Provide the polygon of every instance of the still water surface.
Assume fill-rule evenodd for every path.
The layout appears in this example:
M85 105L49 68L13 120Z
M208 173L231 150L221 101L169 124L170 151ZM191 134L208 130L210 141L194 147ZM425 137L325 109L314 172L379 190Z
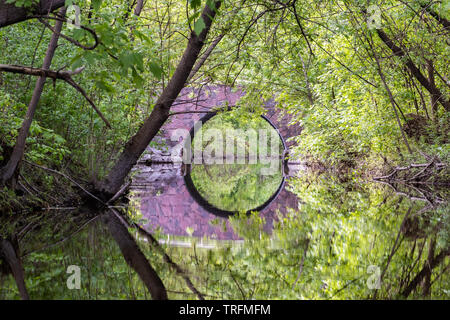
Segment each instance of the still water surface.
M195 165L187 167L160 164L141 167L135 172L129 204L115 210L129 215L153 235L162 246L158 249L151 245L148 237L129 229L150 263L161 278L171 299L195 299L196 295L189 290L181 277L169 267L160 252L161 247L182 268L206 298L241 299L319 299L342 298L359 299L374 296L372 274L382 275L382 285L377 297L398 298L425 265L430 245L437 253L449 246L444 229L448 222L447 189L429 189L419 191L400 186L389 186L362 180L355 175L338 176L300 171L289 177L282 169L272 176L261 176L259 165ZM131 299L150 298L145 286L126 262L113 237L98 214L81 210L50 210L30 218L30 226L17 229L18 246L25 272L25 282L32 299L99 299L108 298ZM449 279L445 260L433 272L432 296L449 299ZM0 299L18 298L19 294L14 279L3 272L0 278ZM73 264L81 269L81 286L79 290L68 290L68 268ZM247 212L257 208L260 213L229 216L234 211Z

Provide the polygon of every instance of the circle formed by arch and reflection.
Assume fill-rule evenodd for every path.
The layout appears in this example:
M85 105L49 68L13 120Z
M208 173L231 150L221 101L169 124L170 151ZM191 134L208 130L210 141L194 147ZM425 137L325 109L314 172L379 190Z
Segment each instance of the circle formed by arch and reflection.
M267 207L278 195L284 187L285 179L283 173L283 157L286 147L284 141L277 128L264 116L258 116L239 113L233 114L234 109L210 113L199 120L203 123L202 132L206 129L215 129L223 132L227 130L239 129L243 130L254 129L271 131L272 137L276 137L276 141L270 140L271 146L276 145L279 150L277 158L268 163L260 160L250 163L249 159L244 163L229 163L225 159L223 164L201 162L187 165L184 180L189 193L198 204L209 212L222 217L227 217L238 212L245 212L260 211ZM239 143L248 149L248 142L239 135L243 131L237 131L234 142L233 148L238 148ZM196 135L199 135L198 128L194 127L190 130L191 140L191 146L196 143ZM207 140L201 140L202 149L215 141ZM267 173L270 166L276 167L276 170L269 171L271 175Z

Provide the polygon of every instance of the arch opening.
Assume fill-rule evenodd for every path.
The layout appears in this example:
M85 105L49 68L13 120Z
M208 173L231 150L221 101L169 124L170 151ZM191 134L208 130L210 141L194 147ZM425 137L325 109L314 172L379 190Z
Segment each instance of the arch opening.
M266 117L262 115L244 115L238 112L233 113L236 109L227 109L209 113L200 119L201 126L195 125L190 131L190 139L186 140L187 147L190 151L194 161L186 166L186 173L184 177L185 184L192 198L201 206L208 211L216 215L226 217L241 212L261 211L272 203L284 187L285 180L283 172L283 163L286 147L283 137L273 123ZM196 157L199 153L202 156L199 161ZM210 152L207 156L203 158L205 151Z

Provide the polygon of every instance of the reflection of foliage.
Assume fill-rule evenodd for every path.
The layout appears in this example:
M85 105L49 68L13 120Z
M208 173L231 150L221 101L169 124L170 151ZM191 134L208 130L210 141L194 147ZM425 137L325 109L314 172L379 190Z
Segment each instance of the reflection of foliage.
M69 238L58 246L33 252L23 258L26 283L31 298L48 299L76 299L133 298L133 294L144 294L144 290L138 279L128 268L113 240L108 235L104 227L96 223L75 236ZM69 290L66 285L67 278L71 275L66 273L68 265L78 265L81 269L81 290ZM18 293L12 277L8 277L0 291L0 298L18 298ZM44 230L38 234L42 237L52 230Z
M244 212L240 212L240 213L233 216L229 218L230 225L231 225L233 230L238 236L247 240L259 240L263 231L262 232L262 227L265 223L265 219L260 216L258 212L252 212L248 217Z
M429 248L433 246L436 256L448 246L448 208L440 207L436 211L424 210L424 203L397 196L382 185L362 184L356 177L343 184L332 176L310 176L290 180L290 189L301 198L300 212L291 210L277 222L271 235L261 231L265 221L256 212L251 215L239 214L232 217L230 223L238 234L246 239L243 243L214 241L215 249L200 249L201 239L187 238L184 242L191 241L192 247L165 246L166 252L191 278L196 288L208 298L237 299L363 299L373 297L377 291L377 298L386 299L400 298L400 295L427 264ZM30 254L23 259L27 284L32 298L98 298L138 299L146 297L146 291L138 277L126 264L117 247L101 225L93 224L57 247ZM196 296L191 294L182 279L169 268L158 251L142 241L140 246L166 286L170 298L192 299ZM448 258L432 270L430 296L436 299L449 299ZM72 264L79 265L82 270L82 290L68 290L65 285L68 276L65 272L67 266ZM407 218L419 216L420 237L410 238L404 234L402 227ZM11 277L6 277L0 289L0 298L18 298L18 292ZM369 272L370 265L378 267L383 276L380 290L371 290L367 285L369 278L375 274ZM413 298L423 297L423 283L419 284L408 297ZM157 232L155 238L168 238ZM423 216L429 222L423 227ZM64 220L55 220L60 227ZM46 233L54 232L53 228L47 228Z
M300 212L291 211L276 223L272 235L260 231L264 221L256 216L235 215L231 222L235 230L246 239L243 245L228 245L206 252L197 250L195 256L188 258L193 249L171 249L171 254L178 257L188 269L200 276L200 291L226 299L364 299L373 296L377 291L377 298L387 299L400 298L400 293L426 265L429 247L436 235L435 250L436 254L447 246L442 234L435 235L433 228L425 229L425 236L410 240L401 231L402 222L407 214L418 213L423 207L423 202L412 202L408 199L394 195L381 185L363 185L356 177L343 184L331 176L291 179L290 187L301 199ZM444 272L449 259L433 270L431 276L431 298L448 298L449 275ZM383 274L380 291L368 288L369 278L375 274L369 268L372 264ZM427 212L441 222L448 214L442 208L435 212ZM422 290L420 286L408 297L421 298Z
M208 146L215 151L221 141L216 141L216 139L211 137L206 138L206 132L211 129L216 130L222 134L223 144L223 151L228 155L237 155L240 150L245 150L244 156L248 156L249 153L258 156L260 152L264 156L268 156L272 154L272 147L274 147L273 153L278 156L283 150L281 139L275 129L264 119L258 115L243 111L238 109L219 113L215 116L203 124L202 129L197 134L202 134L202 152ZM267 135L267 144L261 147L265 149L258 149L261 130ZM234 143L234 150L226 150L227 143ZM250 136L254 134L256 145L250 143ZM276 137L276 141L272 141L272 136ZM195 146L196 137L192 143Z
M44 249L34 251L22 258L25 274L25 280L28 291L32 299L150 299L150 295L138 276L126 263L117 244L112 238L104 225L100 223L91 223L90 225L60 241L46 244ZM166 264L160 254L146 243L142 242L142 248L151 264L155 267L158 274L162 276L165 284L168 288L182 288L182 281ZM0 269L0 299L18 299L19 295L16 284L11 276L3 276ZM69 276L66 272L69 265L79 266L81 270L81 290L69 290L66 285ZM46 235L50 239L49 230L39 231L37 233L42 238ZM58 223L55 227L63 227Z
M281 164L279 164L279 169L272 175L262 175L260 170L268 165L258 164L251 165L239 164L228 164L226 165L192 165L191 177L194 184L199 193L212 205L220 209L230 211L246 211L257 208L269 199L278 189L282 181Z

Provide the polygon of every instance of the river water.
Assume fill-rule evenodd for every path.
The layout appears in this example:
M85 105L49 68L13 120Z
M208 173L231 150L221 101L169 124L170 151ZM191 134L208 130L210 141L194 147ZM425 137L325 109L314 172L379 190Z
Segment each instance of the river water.
M271 175L261 175L261 165L197 165L185 166L166 163L144 163L135 167L128 203L110 208L143 226L160 244L159 250L150 244L149 238L132 228L128 230L162 280L171 299L196 299L182 279L163 259L161 248L190 278L200 292L210 299L360 299L375 296L390 299L400 298L402 294L422 296L422 283L409 290L414 279L427 265L431 252L437 256L448 247L448 187L393 185L376 183L362 177L355 171L337 175L326 172L315 172L300 166L280 167ZM102 217L103 213L82 209L47 210L30 216L27 224L16 226L8 222L23 264L26 286L31 297L37 299L142 299L151 298L140 278L126 262L115 234ZM431 278L431 297L449 299L449 282L447 257L434 267ZM13 278L0 267L0 299L18 299L19 293ZM80 269L80 289L71 289L68 283L72 265ZM238 210L243 214L230 215Z
M278 213L285 213L289 208L298 210L298 197L286 188L289 177L285 177L281 165L275 174L266 176L259 174L259 165L201 165L185 166L169 164L157 164L149 166L139 166L135 168L137 173L133 180L132 189L132 201L140 211L143 217L148 222L144 225L150 232L159 227L164 235L177 236L190 236L221 240L240 240L227 221L227 216L239 211L246 212L256 209L265 220L264 231L269 232Z

